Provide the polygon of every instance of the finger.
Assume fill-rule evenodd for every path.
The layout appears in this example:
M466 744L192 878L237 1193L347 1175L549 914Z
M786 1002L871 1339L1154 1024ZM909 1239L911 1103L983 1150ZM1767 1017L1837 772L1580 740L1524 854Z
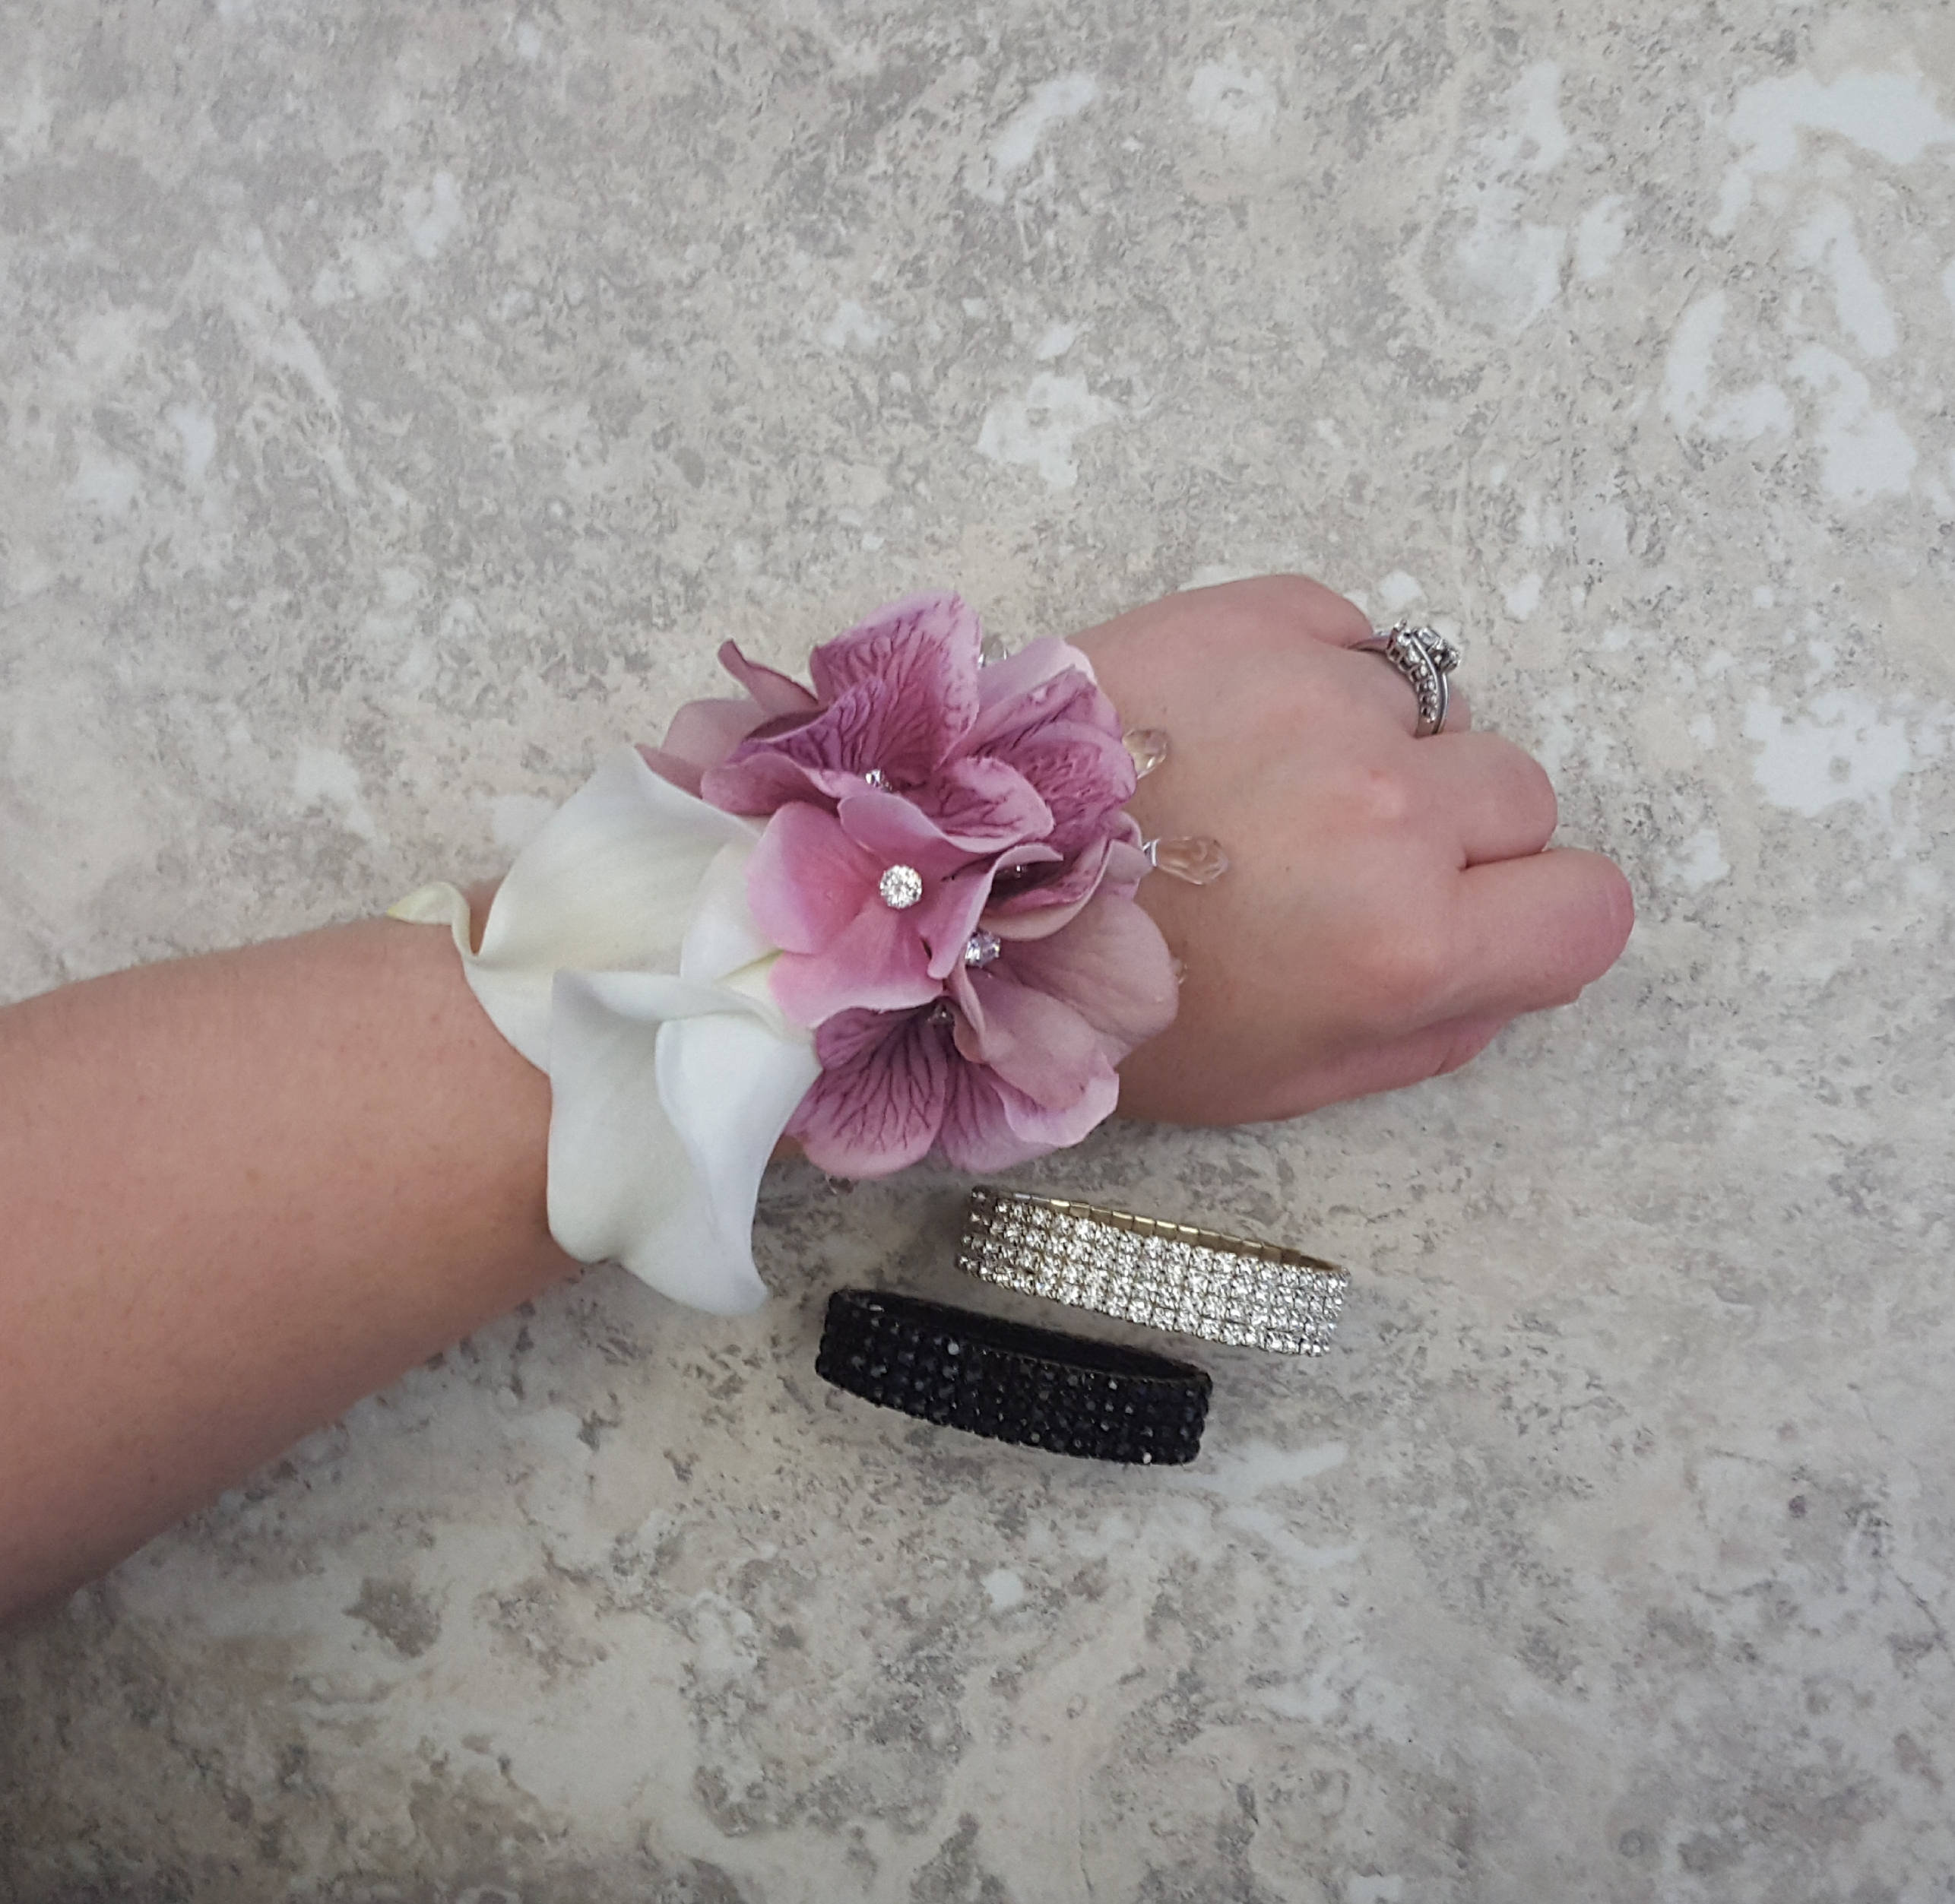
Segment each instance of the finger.
M1364 670L1362 691L1370 702L1380 707L1409 737L1418 735L1418 696L1411 683L1396 665L1377 651L1355 650L1353 659L1376 664ZM1440 733L1448 737L1469 731L1473 725L1470 700L1465 690L1449 681L1447 708ZM1436 738L1437 735L1417 737Z
M1547 844L1557 824L1557 804L1552 784L1538 763L1520 749L1494 735L1453 732L1450 720L1445 731L1421 743L1414 759L1430 797L1459 838L1463 867L1538 853Z
M1355 643L1342 644L1375 664L1372 672L1373 685L1367 689L1367 697L1382 705L1388 704L1395 723L1410 735L1418 734L1419 698L1409 676L1379 648L1366 648L1359 644L1377 638L1376 632L1367 629ZM1472 723L1469 697L1450 674L1444 680L1446 703L1440 732L1451 735L1469 730ZM1388 692L1381 694L1376 683L1382 680Z
M1504 859L1470 867L1461 876L1453 981L1442 986L1437 1003L1443 1017L1489 1015L1507 1017L1569 1003L1614 963L1626 943L1634 920L1633 900L1627 881L1614 863L1599 854L1569 849L1551 849L1529 857Z
M1415 735L1418 723L1418 700L1411 683L1397 667L1379 651L1352 648L1347 673L1355 692L1361 695L1365 703L1377 710L1391 724L1409 737Z

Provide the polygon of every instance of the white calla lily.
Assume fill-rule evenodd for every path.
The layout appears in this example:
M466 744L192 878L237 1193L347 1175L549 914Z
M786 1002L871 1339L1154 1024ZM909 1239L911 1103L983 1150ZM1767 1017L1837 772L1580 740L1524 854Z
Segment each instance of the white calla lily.
M465 896L445 882L423 887L391 910L396 918L450 927L474 992L499 1031L553 1083L547 1194L551 1233L569 1253L585 1261L614 1259L673 1299L720 1314L748 1313L767 1297L751 1256L752 1221L761 1175L784 1126L819 1070L809 1033L787 1022L773 1002L765 977L778 949L761 936L747 908L744 873L759 827L708 806L654 774L634 748L610 756L523 850L497 891L477 952Z

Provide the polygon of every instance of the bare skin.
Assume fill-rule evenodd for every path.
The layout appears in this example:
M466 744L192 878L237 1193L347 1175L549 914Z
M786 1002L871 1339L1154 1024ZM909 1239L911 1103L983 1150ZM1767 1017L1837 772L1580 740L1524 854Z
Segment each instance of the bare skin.
M13 1452L0 1471L0 1617L80 1583L407 1369L577 1269L549 1238L543 1204L549 1083L499 1038L462 981L453 946L434 931L379 920L100 979L0 1010L0 1443Z
M0 1620L73 1587L417 1363L577 1269L549 1238L543 1197L549 1085L500 1038L474 1003L445 933L377 920L76 985L0 1011L0 1438L15 1456L0 1470ZM1465 731L1414 741L1409 689L1375 657L1346 651L1369 630L1356 610L1317 585L1284 577L1170 598L1081 638L1126 720L1170 729L1175 752L1135 803L1150 832L1211 833L1228 845L1235 868L1209 889L1150 879L1142 895L1189 968L1180 1019L1125 1069L1123 1112L1185 1123L1273 1118L1431 1076L1465 1060L1516 1013L1567 1001L1614 959L1631 922L1627 883L1599 855L1541 851L1554 825L1553 796L1539 768L1507 743Z
M1231 870L1206 889L1156 876L1139 895L1187 968L1177 1022L1123 1066L1122 1114L1177 1123L1230 1123L1293 1117L1334 1101L1418 1082L1464 1064L1517 1015L1569 1003L1620 956L1633 920L1633 900L1621 870L1599 854L1545 848L1556 824L1555 795L1541 766L1510 743L1472 730L1459 695L1442 734L1415 740L1415 705L1409 686L1377 654L1350 651L1373 632L1365 616L1344 598L1302 577L1271 577L1169 597L1079 637L1126 722L1170 733L1170 761L1143 782L1131 809L1149 834L1212 835L1229 851Z

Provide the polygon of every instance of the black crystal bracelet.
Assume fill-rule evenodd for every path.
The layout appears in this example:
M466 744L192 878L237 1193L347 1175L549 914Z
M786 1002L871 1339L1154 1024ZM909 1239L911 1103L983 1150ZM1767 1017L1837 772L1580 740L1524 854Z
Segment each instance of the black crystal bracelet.
M830 1297L816 1368L823 1380L876 1404L990 1438L1085 1457L1137 1464L1183 1465L1197 1456L1212 1383L1202 1370L1164 1357L884 1291L848 1288Z

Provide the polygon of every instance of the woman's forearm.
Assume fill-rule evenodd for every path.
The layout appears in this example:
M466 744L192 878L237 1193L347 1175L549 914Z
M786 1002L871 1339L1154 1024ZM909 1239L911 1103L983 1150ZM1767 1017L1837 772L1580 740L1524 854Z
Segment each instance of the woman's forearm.
M543 1192L550 1085L496 1032L471 994L446 934L383 920L108 977L0 1009L0 1618L96 1573L357 1399L576 1268L549 1237Z

